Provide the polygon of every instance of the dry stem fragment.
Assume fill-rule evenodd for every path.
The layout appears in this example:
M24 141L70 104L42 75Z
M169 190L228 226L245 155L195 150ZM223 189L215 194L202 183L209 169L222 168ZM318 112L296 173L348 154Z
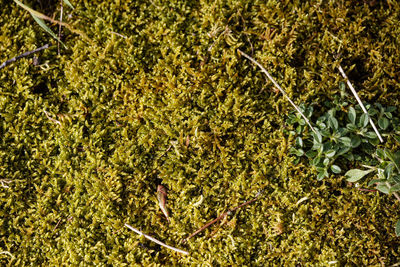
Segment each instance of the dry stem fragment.
M225 218L228 214L230 214L240 208L247 205L252 203L256 201L261 194L261 192L259 192L254 198L244 203L243 203L236 207L221 214L220 216L206 224L193 233L187 238L182 241L185 242L189 239L196 235L216 222L220 220Z
M303 118L308 125L315 134L317 133L313 127L312 126L308 119L301 111L297 105L291 100L287 94L273 78L265 68L258 62L256 60L240 50L239 48L238 50L239 52L248 59L260 68L262 71L269 79L274 85L274 86L280 90L280 91L289 102L295 109Z
M190 254L188 252L171 246L167 245L164 243L150 236L145 234L137 229L131 226L126 223L125 224L126 227L140 235L142 235L146 238L162 246L182 254L186 255Z
M166 208L166 203L167 195L166 188L163 186L162 185L158 185L157 190L157 198L159 202L159 205L162 211L166 217L168 222L170 222L168 212Z
M338 67L341 74L346 81L346 82L356 99L358 103L361 107L364 113L368 115L368 112L362 102L354 88L350 82L347 76L340 65ZM375 125L371 118L369 118L369 121L371 125L378 137L381 143L382 141L383 143L383 138L382 138Z

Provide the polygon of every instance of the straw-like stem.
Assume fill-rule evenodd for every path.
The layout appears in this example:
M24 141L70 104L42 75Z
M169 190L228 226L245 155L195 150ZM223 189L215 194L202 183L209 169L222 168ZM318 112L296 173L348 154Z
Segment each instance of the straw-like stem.
M356 99L358 103L361 107L364 113L366 113L368 116L368 112L363 104L356 91L350 82L347 76L340 65L338 67L341 74L346 81L346 82ZM369 116L369 121L371 125L378 137L381 143L382 141L383 143L383 139L375 125L371 118Z
M275 87L279 89L279 90L289 102L295 109L303 118L309 126L314 133L317 134L316 130L313 128L310 122L307 117L303 114L299 107L291 100L287 94L281 87L273 78L265 68L258 62L255 59L238 49L239 52L248 59L252 62L259 67L274 85Z
M133 227L126 223L125 224L126 227L140 235L142 235L146 238L162 246L182 254L186 255L190 254L188 252L174 247L168 245L150 236L145 234L139 230Z

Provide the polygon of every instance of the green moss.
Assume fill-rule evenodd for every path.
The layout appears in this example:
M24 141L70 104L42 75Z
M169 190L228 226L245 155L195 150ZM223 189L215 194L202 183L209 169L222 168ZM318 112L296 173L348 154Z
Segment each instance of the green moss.
M335 66L340 62L364 100L400 107L398 86L399 30L399 5L393 1L329 1L325 2L273 1L154 1L72 1L75 11L64 9L64 17L68 23L83 31L93 40L93 45L64 29L65 41L70 50L62 50L58 56L56 45L40 53L41 66L33 66L31 58L24 58L0 71L0 179L11 180L8 188L0 187L0 248L14 255L0 254L1 265L82 265L182 264L239 265L326 265L330 262L339 265L361 265L394 264L398 262L400 243L393 230L399 204L389 197L360 191L346 185L341 176L317 182L314 173L301 163L295 166L288 152L293 142L284 134L285 119L291 108L256 69L236 52L237 47L253 56L263 64L296 102L320 103L340 93L339 84L342 79ZM22 8L4 2L1 6L0 62L49 42L56 44ZM181 240L223 212L250 199L262 188L266 191L260 200L235 212L213 236L208 237L218 226L214 225L183 245ZM161 240L190 252L190 256L182 256L149 242L123 227L126 222ZM168 201L171 223L167 223L157 203L156 190L158 183L168 188ZM61 124L55 123L46 116L44 110ZM59 10L46 13L58 17ZM342 54L338 62L334 58L335 53ZM31 0L33 8L41 8ZM112 33L124 34L126 39Z

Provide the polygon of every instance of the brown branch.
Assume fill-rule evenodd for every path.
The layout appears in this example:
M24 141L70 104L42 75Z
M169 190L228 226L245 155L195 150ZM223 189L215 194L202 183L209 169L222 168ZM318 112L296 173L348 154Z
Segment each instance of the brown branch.
M146 234L145 234L139 230L133 227L126 223L125 222L125 227L129 228L131 230L140 235L142 235L146 238L162 246L182 254L186 255L190 254L188 252L174 247L168 245Z
M209 222L203 226L193 233L188 237L181 242L185 243L188 240L196 235L216 222L221 220L225 218L228 214L230 214L238 209L242 207L250 204L256 201L260 195L261 193L260 191L256 196L256 197L246 202L241 204L236 207L221 214L220 216L213 220Z
M4 62L0 65L0 69L1 69L21 58L26 57L32 54L48 48L51 46L48 44L47 44L43 46L31 51L29 51L15 57Z

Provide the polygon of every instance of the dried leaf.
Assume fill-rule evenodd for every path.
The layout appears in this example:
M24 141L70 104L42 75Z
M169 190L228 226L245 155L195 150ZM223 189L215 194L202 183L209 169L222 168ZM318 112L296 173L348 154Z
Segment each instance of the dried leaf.
M167 194L166 189L164 186L160 185L158 185L157 192L157 198L159 202L159 205L162 211L166 217L168 222L170 221L169 218L168 212L166 208L166 204Z

